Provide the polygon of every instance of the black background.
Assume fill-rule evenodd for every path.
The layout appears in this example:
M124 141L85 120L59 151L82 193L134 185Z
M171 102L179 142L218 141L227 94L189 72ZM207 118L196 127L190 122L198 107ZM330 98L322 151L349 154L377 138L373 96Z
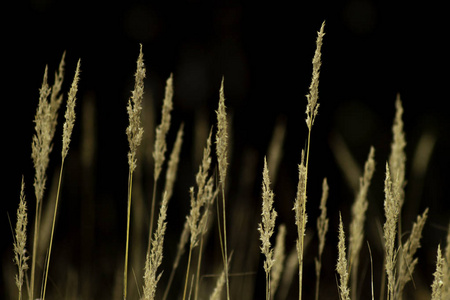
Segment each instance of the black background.
M187 188L193 184L197 166L190 162L194 120L201 114L207 114L210 124L214 124L220 81L224 75L226 102L233 119L233 153L230 168L229 185L233 187L244 181L245 152L256 157L255 169L250 174L259 174L276 119L286 120L287 130L283 161L275 190L280 222L294 223L291 208L297 181L297 167L307 134L304 112L311 74L316 35L322 22L326 21L319 92L320 111L313 128L308 188L310 211L310 229L314 229L322 178L326 176L330 184L329 212L330 217L328 277L334 290L335 241L339 210L348 227L353 196L334 160L329 141L338 135L342 137L361 166L365 160L370 146L375 146L377 163L368 215L368 223L384 222L382 214L384 166L389 154L395 97L399 92L403 101L408 163L412 161L415 147L423 133L432 134L437 140L426 174L419 182L409 177L407 193L414 203L405 215L404 226L408 229L416 214L429 207L431 216L425 230L424 250L419 254L423 274L418 277L426 287L431 284L435 252L438 243L444 244L449 217L447 178L449 162L448 81L448 28L444 7L432 2L368 1L303 1L299 2L201 1L137 1L115 2L34 0L11 3L1 8L2 90L1 121L4 135L2 139L2 206L0 218L2 267L13 262L12 237L7 215L14 221L19 197L21 174L25 176L30 212L34 212L33 173L31 155L31 138L34 133L33 122L45 65L49 66L50 83L62 53L66 50L66 74L64 92L68 91L77 61L81 57L81 77L76 111L80 116L86 99L94 99L97 129L97 147L93 193L95 201L96 226L94 230L97 242L109 236L92 251L99 257L97 269L109 262L109 267L100 272L105 279L96 295L106 299L112 291L114 270L122 268L125 233L127 172L126 105L134 80L135 63L141 42L147 69L146 95L154 100L157 123L166 79L173 71L175 90L173 120L169 140L173 140L177 128L182 121L186 126L186 142L185 162L181 166L179 183L171 209L176 211L168 223L175 240L188 207ZM77 120L68 158L56 237L55 247L66 247L67 263L75 267L80 263L79 227L80 205L74 204L80 198L72 192L81 189L77 181L84 176L77 167L80 157L80 119ZM252 193L246 205L259 214L260 175L257 175L250 189ZM48 175L58 171L62 117L56 136ZM242 201L242 196L233 197L234 188L230 188L230 206ZM296 237L292 223L287 229L292 231L290 246ZM255 297L260 298L264 289L259 287ZM311 263L316 247L314 236ZM407 177L412 167L407 164ZM1 295L6 288L0 285Z

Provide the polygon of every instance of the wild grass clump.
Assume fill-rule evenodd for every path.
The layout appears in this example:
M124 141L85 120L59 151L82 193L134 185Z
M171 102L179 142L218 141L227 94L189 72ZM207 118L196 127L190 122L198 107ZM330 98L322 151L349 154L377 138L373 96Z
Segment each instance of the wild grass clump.
M217 83L217 123L206 128L201 144L203 151L197 172L189 178L182 178L181 183L192 182L182 196L175 194L178 170L188 158L184 151L185 129L185 123L177 124L178 131L172 135L171 131L176 122L171 115L174 105L173 98L176 87L172 73L167 80L159 125L155 128L152 149L147 155L151 158L150 174L141 175L144 135L144 82L147 77L142 44L136 62L135 84L126 108L129 123L125 130L129 147L127 155L118 159L128 162L128 175L124 229L124 250L118 263L112 267L118 270L115 287L98 287L105 298L124 299L257 299L301 299L314 294L316 299L327 299L332 295L337 299L363 299L371 290L371 299L405 300L408 291L415 291L419 276L414 276L420 264L426 264L420 249L428 217L433 208L425 208L414 220L402 220L402 208L408 205L406 143L403 105L399 95L395 101L395 111L389 157L383 161L377 151L378 165L385 165L384 179L384 197L373 202L377 194L372 192L383 184L376 176L375 147L370 147L366 162L363 166L353 200L349 210L336 210L335 178L322 175L322 196L312 192L309 183L310 160L320 162L321 158L311 150L312 128L318 115L319 78L321 70L325 22L318 31L312 63L312 76L306 100L306 124L305 149L297 149L298 177L292 180L296 188L276 190L287 122L278 122L266 155L256 158L258 173L258 203L249 211L236 212L235 195L240 191L232 184L246 180L244 175L232 181L233 149L232 119L225 104L225 78ZM62 179L75 124L75 111L80 73L80 60L68 93L62 129L61 157L55 195L51 206L44 201L47 187L47 175L60 106L63 102L62 85L65 71L64 54L51 87L48 82L48 67L44 72L34 123L31 154L34 170L35 211L30 214L25 195L25 177L22 180L12 245L17 273L13 274L18 299L46 299L48 285L56 288L47 294L50 299L63 299L61 282L50 263L53 249L61 246L54 238L62 197ZM444 246L436 242L437 252L432 282L426 282L430 299L450 299L450 226ZM49 207L51 229L46 232L41 226L43 206ZM378 236L370 231L369 223L379 224ZM178 223L169 217L178 214L185 217ZM242 262L249 262L249 269L237 270ZM41 240L49 243L46 249L37 249ZM29 216L34 216L32 230L28 229ZM317 211L317 219L312 221L307 216L314 216L314 207ZM401 227L409 221L413 225L405 230ZM246 230L252 233L243 238L239 235ZM242 201L247 205L250 197L246 194ZM382 211L381 218L369 210ZM133 231L133 226L149 230ZM243 276L248 290L243 292ZM317 172L325 173L326 169L318 167ZM166 164L166 152L171 153ZM370 272L370 282L364 279ZM250 168L244 163L241 168ZM250 296L241 296L246 291Z

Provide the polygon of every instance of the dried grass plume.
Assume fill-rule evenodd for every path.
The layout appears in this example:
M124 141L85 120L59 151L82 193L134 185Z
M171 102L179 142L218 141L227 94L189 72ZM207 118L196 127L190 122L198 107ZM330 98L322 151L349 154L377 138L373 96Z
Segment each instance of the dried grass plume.
M27 239L27 226L28 222L27 211L27 206L25 196L25 186L23 176L22 179L19 206L17 210L17 219L15 231L14 246L14 261L18 268L18 273L15 277L15 281L19 292L19 300L22 298L22 289L25 276L25 272L28 268L27 262L29 258L27 255L26 245Z

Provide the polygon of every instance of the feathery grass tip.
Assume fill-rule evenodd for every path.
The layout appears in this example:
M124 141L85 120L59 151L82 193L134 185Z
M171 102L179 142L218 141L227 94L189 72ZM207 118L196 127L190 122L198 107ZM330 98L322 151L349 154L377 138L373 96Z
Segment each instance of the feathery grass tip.
M163 246L165 233L167 225L166 220L167 214L168 200L167 193L164 193L163 200L161 204L160 211L157 223L157 228L151 243L151 250L149 254L148 252L145 264L144 287L144 300L152 300L155 298L156 290L157 285L161 277L162 273L157 275L157 271L162 262L163 256Z
M156 137L155 141L153 154L154 162L154 175L155 181L158 179L165 159L165 153L167 149L166 136L170 128L171 118L170 114L173 108L173 74L170 75L166 82L165 95L163 102L162 115L161 122L156 129Z
M22 290L25 272L28 268L27 260L29 259L26 248L27 236L26 229L28 221L27 212L27 206L25 196L25 186L23 176L22 178L21 186L20 199L19 206L17 210L17 221L15 230L14 247L14 261L18 268L18 273L15 277L15 281L19 292L19 300L22 298Z
M141 117L142 105L144 90L144 82L146 71L143 58L142 45L140 45L140 52L137 61L137 67L135 75L135 82L134 89L132 92L131 98L129 99L127 107L127 111L129 118L129 125L126 130L127 135L129 144L128 161L130 172L133 173L136 167L137 160L136 155L137 149L141 143L143 134L143 129L141 126Z
M64 160L67 155L71 138L72 133L75 121L75 114L76 94L78 90L78 85L80 70L80 62L82 61L78 60L74 78L68 95L67 105L65 113L65 122L63 126L63 138L62 157Z
M337 262L336 269L340 277L339 289L340 291L340 299L345 300L349 300L350 296L349 295L350 291L348 287L348 281L349 277L348 270L348 265L346 257L345 238L345 234L341 215L340 213L339 226L339 230L338 253L338 258Z
M221 85L219 93L219 101L218 110L216 111L218 123L217 121L216 145L216 149L219 169L219 175L220 183L223 185L225 181L227 170L228 163L227 159L228 137L228 126L226 108L225 104L224 87L224 78L222 78Z
M313 67L312 78L311 83L309 89L309 93L306 97L308 102L306 112L307 118L306 123L310 131L318 112L319 105L318 102L318 92L320 69L322 63L321 60L321 49L324 35L325 35L324 31L325 21L324 21L321 26L320 30L317 34L316 47L315 53L312 61Z

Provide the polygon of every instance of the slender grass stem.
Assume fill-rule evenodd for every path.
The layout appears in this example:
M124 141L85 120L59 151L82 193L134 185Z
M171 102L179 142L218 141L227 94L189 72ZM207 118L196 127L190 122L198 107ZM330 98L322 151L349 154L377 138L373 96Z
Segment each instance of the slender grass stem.
M44 282L42 294L42 299L45 300L47 281L48 277L48 273L50 261L53 242L55 225L57 212L58 205L61 186L62 178L64 163L65 160L63 156L61 163L61 165L59 177L57 190L56 199L53 218L52 222L52 226L50 240L46 265L46 268L44 278Z
M200 239L199 254L197 262L196 280L195 285L194 296L194 300L198 300L199 279L200 277L200 270L202 258L203 248L203 233Z
M132 184L132 179L133 179L131 170L129 170L128 183L128 198L127 219L127 225L126 246L125 252L124 273L124 283L123 298L126 299L127 297L127 285L128 265L129 243L130 222L131 206Z
M302 286L303 272L303 268L304 236L304 232L300 232L302 231L298 227L298 233L300 241L300 244L301 250L299 254L299 300L303 299L302 298ZM306 199L306 192L308 173L308 166L310 150L311 136L312 119L309 120L308 140L306 152L305 173L305 187L304 192L303 199ZM302 226L303 230L304 231L304 230L306 226L306 205L303 205L303 211L301 212L303 216L303 222Z
M225 193L223 183L222 184L222 193L223 213L223 233L224 239L223 237L224 257L224 265L226 284L226 290L227 300L231 299L230 298L229 291L229 284L228 261L227 246L227 242L226 221L226 208Z
M40 221L39 215L40 208L39 210L40 205L39 201L36 201L35 221L34 224L33 246L32 255L31 269L30 290L30 294L29 292L30 298L28 299L33 300L34 298L34 285L35 279L36 257L37 247L39 236L39 227Z
M270 294L271 296L270 287L270 273L266 273L266 300L270 300Z
M191 260L193 247L191 245L190 247L188 259L188 263L187 267L185 283L183 295L183 300L187 299L186 298L186 294L188 282L189 277L190 267Z

